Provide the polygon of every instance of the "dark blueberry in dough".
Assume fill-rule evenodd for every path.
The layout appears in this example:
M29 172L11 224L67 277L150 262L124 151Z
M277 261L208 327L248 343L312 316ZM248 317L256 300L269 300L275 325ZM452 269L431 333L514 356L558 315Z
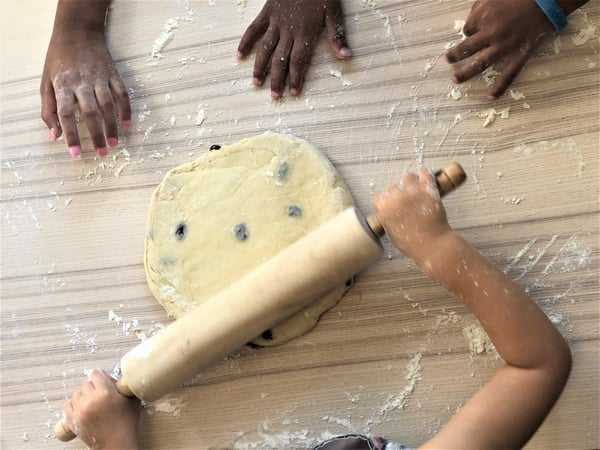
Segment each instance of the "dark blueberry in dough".
M238 223L240 224L236 224L233 230L233 233L236 239L240 241L245 241L249 236L249 232L246 224L244 223Z
M291 205L293 206L289 206L287 210L288 214L288 216L293 217L301 217L302 215L302 209L299 207L295 205Z
M277 174L278 179L282 181L286 180L288 176L289 168L287 162L283 162L278 169Z
M187 226L184 222L180 222L177 226L175 230L175 236L178 240L182 240L186 237L187 233Z
M166 255L168 256L161 257L160 260L160 264L164 266L171 266L175 264L177 262L177 258L175 256L171 255Z
M261 335L263 339L268 340L273 340L273 335L271 330L269 329L265 331Z
M215 151L220 149L221 147L221 146L217 144L214 144L210 146L209 151Z

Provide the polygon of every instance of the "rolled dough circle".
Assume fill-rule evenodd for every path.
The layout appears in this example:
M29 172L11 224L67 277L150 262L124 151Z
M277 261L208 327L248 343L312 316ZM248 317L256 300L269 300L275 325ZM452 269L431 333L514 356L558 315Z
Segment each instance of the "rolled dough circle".
M319 150L305 141L287 135L265 133L207 153L192 162L184 164L168 172L153 194L149 210L144 262L147 280L151 292L171 317L177 318L212 296L295 241L353 204L350 194L343 181L330 162ZM325 311L336 304L351 284L351 279L287 320L256 337L251 343L262 346L279 345L312 329Z

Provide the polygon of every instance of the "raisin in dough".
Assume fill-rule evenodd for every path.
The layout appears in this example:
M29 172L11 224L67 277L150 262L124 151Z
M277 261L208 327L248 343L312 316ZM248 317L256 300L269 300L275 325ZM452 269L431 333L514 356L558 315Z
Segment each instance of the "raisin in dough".
M285 135L266 133L207 153L196 160L169 171L153 195L149 212L147 234L145 240L145 269L150 290L169 315L178 318L287 246L354 203L344 183L327 158L313 146L302 140ZM315 326L321 314L338 302L350 284L350 280L284 322L265 332L251 342L263 346L277 345L305 333Z

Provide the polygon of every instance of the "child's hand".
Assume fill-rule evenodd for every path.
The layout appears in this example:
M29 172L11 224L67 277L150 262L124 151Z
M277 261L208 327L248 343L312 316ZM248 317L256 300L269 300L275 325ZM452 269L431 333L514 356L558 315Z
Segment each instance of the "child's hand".
M488 99L493 100L502 95L519 73L536 49L542 38L552 35L553 29L551 23L534 0L477 0L473 6L464 26L464 32L467 38L445 54L447 61L453 63L470 58L464 65L453 73L452 78L455 83L461 83L479 74L489 67L502 60L502 66L495 67L501 73L488 91Z
M90 380L81 387L64 406L65 415L70 427L90 448L99 450L118 449L138 449L138 425L140 413L140 404L138 400L125 397L117 391L114 380L104 371L95 370L91 372Z
M65 33L55 30L47 54L40 88L42 100L42 118L50 130L50 137L54 140L64 133L67 146L72 156L77 157L81 155L81 145L76 122L76 110L78 105L96 151L99 156L107 156L107 145L114 148L118 143L118 117L125 128L130 128L131 112L129 99L126 88L106 46L103 32L85 30L78 32Z
M427 255L434 249L437 240L451 230L449 226L434 175L426 169L422 169L419 174L409 173L403 176L400 183L389 186L386 191L375 194L374 202L374 211L381 222L389 238L396 247L420 265L427 259Z
M334 54L341 59L348 59L351 54L346 41L344 19L340 0L267 0L262 10L245 32L238 46L238 58L243 59L248 55L254 45L258 43L252 81L257 87L262 85L269 70L271 75L271 97L276 100L282 97L288 72L290 95L297 96L302 89L305 71L310 61L312 49L323 27L327 28L329 43Z

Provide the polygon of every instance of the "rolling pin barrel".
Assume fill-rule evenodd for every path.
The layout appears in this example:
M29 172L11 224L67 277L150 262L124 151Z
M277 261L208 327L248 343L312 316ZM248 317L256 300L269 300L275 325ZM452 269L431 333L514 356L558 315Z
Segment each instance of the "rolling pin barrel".
M380 257L384 250L377 236L383 235L383 229L374 215L366 219L354 208L349 208L286 248L264 263L185 315L151 338L142 342L122 357L121 364L122 377L117 383L117 389L124 395L137 397L148 402L156 400L261 334L266 330L281 322L331 290L350 279L358 272ZM435 175L442 195L460 185L465 178L462 168L457 164L452 164ZM56 424L54 431L58 440L67 441L75 437L64 419Z
M311 233L305 236L185 315L150 339L143 342L125 355L121 361L122 381L140 399L151 402L180 386L184 382L306 306L353 277L355 273L380 257L383 251L381 243L369 232L364 219L356 209L349 208Z

